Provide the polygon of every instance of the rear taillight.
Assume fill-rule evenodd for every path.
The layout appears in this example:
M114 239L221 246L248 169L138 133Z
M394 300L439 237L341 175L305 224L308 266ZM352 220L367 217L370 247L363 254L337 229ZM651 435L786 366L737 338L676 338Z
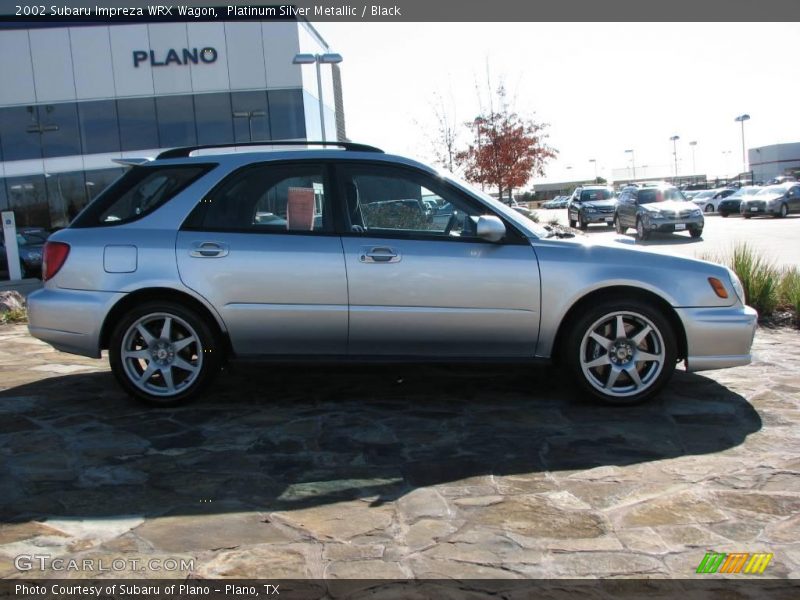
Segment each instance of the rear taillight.
M56 275L67 259L70 249L68 244L60 242L51 242L49 241L45 243L43 254L42 276L43 281L47 281Z

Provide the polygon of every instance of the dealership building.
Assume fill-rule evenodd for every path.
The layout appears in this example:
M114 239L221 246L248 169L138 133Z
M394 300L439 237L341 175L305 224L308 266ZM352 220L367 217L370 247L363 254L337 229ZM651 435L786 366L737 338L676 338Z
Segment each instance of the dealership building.
M800 142L769 145L748 149L749 164L755 181L768 181L776 177L788 175L795 176L800 176Z
M64 227L86 203L122 172L116 158L157 155L159 150L178 146L277 140L345 140L340 72L333 56L326 42L307 21L266 21L64 25L0 24L0 53L4 58L0 67L0 210L14 210L17 226Z

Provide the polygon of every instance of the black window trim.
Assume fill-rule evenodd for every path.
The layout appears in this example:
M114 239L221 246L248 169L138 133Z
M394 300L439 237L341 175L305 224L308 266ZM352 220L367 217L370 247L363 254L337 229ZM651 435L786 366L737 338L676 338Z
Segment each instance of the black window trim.
M335 183L333 178L331 159L307 158L302 159L270 160L264 160L248 164L237 168L229 172L199 199L196 204L189 212L181 224L179 231L184 231L218 233L239 233L259 235L291 235L327 237L338 237L338 202L336 202ZM195 219L202 223L209 205L204 199L211 197L234 178L247 171L265 167L282 166L320 166L323 173L325 192L332 215L330 228L316 231L258 229L251 227L234 228L212 227L205 227L201 225L193 225L189 222Z
M435 176L425 171L406 165L383 161L339 159L335 161L336 181L337 186L335 195L338 211L341 215L340 230L339 234L343 237L365 239L373 238L378 239L393 239L423 241L432 241L466 243L484 243L490 245L530 245L527 237L511 222L502 215L491 209L469 194L442 178L436 179L433 183L438 187L457 196L470 206L500 219L506 227L507 236L498 242L493 242L477 237L459 237L434 234L413 233L399 230L367 230L362 233L352 231L345 216L347 212L342 205L345 195L342 186L344 179L340 173L341 167L364 166L375 167L414 174L429 180L434 180Z

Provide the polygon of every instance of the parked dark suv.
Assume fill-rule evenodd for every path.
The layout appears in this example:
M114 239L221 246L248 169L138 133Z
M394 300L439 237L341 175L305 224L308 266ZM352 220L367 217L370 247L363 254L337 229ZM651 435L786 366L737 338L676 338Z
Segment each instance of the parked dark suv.
M693 239L701 237L704 225L703 213L693 202L686 200L679 188L666 184L655 184L642 187L630 186L623 189L620 195L614 220L616 231L621 234L626 232L628 228L635 227L637 240L645 240L654 232L669 232L688 231Z
M605 186L582 186L576 188L571 197L568 204L568 217L570 227L578 227L585 231L590 223L602 223L610 227L613 226L614 215L617 202L616 196L612 188Z

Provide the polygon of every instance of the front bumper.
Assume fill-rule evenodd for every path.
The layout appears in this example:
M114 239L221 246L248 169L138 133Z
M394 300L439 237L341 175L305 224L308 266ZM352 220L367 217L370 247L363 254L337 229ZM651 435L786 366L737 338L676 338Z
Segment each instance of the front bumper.
M732 367L749 364L752 360L751 349L757 325L757 312L750 307L740 305L726 308L678 308L676 311L684 326L687 342L686 370L691 372Z
M667 218L654 218L646 219L644 224L647 230L668 233L693 230L702 230L704 226L704 220L702 216L689 218L677 218L673 219Z
M752 205L754 204L742 204L740 207L740 214L744 215L777 214L779 209L779 205L770 206L768 203L763 203Z
M597 223L601 223L612 224L614 217L614 211L608 213L600 212L583 212L583 217L585 222L590 224Z
M45 288L36 291L29 295L27 301L28 307L29 329L31 335L62 351L94 358L100 358L100 338L102 326L109 311L124 294L115 292L102 292Z

